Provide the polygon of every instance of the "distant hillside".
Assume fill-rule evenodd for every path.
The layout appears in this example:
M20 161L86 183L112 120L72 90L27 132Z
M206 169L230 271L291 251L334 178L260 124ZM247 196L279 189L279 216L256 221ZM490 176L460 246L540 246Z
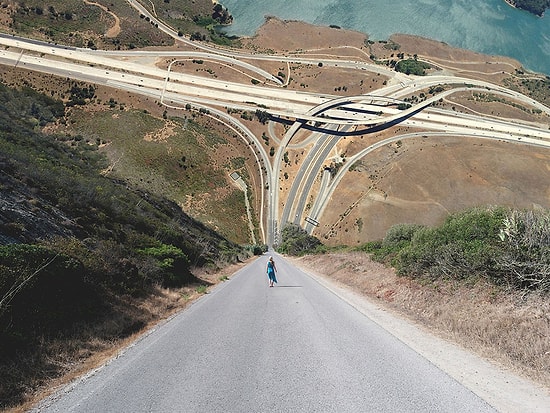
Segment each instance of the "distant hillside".
M15 0L8 2L3 2L0 11L0 26L5 25L4 30L11 33L13 31L26 37L38 38L55 43L94 49L109 49L125 50L153 46L173 46L173 39L158 29L151 19L139 14L125 1L109 1L51 0L46 3L38 0ZM232 18L229 12L222 6L215 6L211 0L152 0L143 6L151 7L160 18L180 33L191 34L197 39L215 41L226 43L231 40L217 34L214 29L215 25L231 23ZM7 19L1 18L7 14Z

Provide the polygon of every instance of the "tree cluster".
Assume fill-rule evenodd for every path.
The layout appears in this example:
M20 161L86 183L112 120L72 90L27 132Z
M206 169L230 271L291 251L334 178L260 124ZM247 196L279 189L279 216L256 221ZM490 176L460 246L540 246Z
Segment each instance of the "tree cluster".
M426 74L426 70L432 67L428 63L422 62L415 59L405 59L400 61L396 63L395 68L396 71L404 73L408 75L411 74L420 76L424 76Z
M218 3L216 3L213 9L212 18L220 24L225 25L231 24L233 21L233 17L229 12L222 4Z
M322 250L323 245L319 239L310 235L303 229L299 226L294 224L287 224L281 232L281 242L277 249L278 252L285 254L297 256L305 255L305 254L318 252Z

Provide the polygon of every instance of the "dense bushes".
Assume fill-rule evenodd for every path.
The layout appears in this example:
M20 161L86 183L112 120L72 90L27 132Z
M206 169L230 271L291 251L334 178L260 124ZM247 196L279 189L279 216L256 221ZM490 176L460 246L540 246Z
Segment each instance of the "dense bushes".
M395 69L396 71L404 73L408 75L410 74L422 76L426 75L426 70L432 67L428 63L422 62L415 59L404 59L406 60L401 60L396 64Z
M103 304L123 296L142 296L150 292L153 285L180 286L195 280L191 272L192 267L222 266L248 256L246 251L185 214L177 204L166 199L132 188L126 183L103 176L101 172L107 164L96 143L68 136L44 135L37 125L54 121L63 115L63 104L26 89L18 91L0 85L0 198L3 204L0 213L0 353L7 355L14 349L8 342L25 342L30 345L42 335L55 336L59 330L95 318L97 322L104 312Z
M268 246L267 244L263 244L259 245L257 244L252 246L252 251L253 255L257 255L255 256L261 255L268 251Z
M435 278L444 277L458 279L473 279L482 277L500 285L550 291L550 211L519 211L502 208L477 208L451 215L441 226L434 228L404 224L391 227L383 241L366 244L363 249L373 254L374 259L390 262L396 269L399 274L416 277L425 276Z
M284 254L299 256L308 253L319 252L322 245L321 241L315 237L310 235L299 226L292 224L288 224L282 231L281 236L282 240L281 244L277 247L277 251Z
M153 259L156 263L156 267L159 273L157 277L160 282L167 286L174 286L181 285L188 280L190 272L189 267L189 261L187 257L180 248L170 245L159 243L158 245L139 250L139 252L145 256Z

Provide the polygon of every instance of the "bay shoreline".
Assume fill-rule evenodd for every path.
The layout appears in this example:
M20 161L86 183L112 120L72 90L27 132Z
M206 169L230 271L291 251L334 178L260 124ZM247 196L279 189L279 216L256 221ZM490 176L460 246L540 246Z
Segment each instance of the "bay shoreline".
M516 53L512 50L497 48L489 48L489 50L483 50L484 48L472 47L469 41L467 45L455 44L455 42L443 39L437 36L418 34L406 30L403 32L396 31L384 33L380 36L375 34L379 29L373 28L374 33L369 32L369 28L348 28L344 26L315 23L299 18L295 19L291 17L288 19L267 13L265 13L263 22L252 32L241 35L234 31L234 35L240 39L248 40L257 36L259 32L269 19L274 18L286 21L291 21L302 22L317 27L335 27L347 31L358 31L364 34L370 39L374 37L378 41L390 41L393 36L398 35L404 35L426 39L447 44L451 47L470 51L488 56L500 56L512 59L521 63L522 71L546 75L550 75L549 69L544 65L541 66L540 59L533 60L533 54ZM517 10L517 13L522 13L522 21L526 19L529 13L535 19L536 15L518 7L516 0L504 0L508 7L504 6L505 9L509 7ZM227 30L230 34L232 25L227 25L228 29L220 29L223 34ZM223 0L212 0L212 4L223 4ZM533 46L535 51L542 46L544 52L544 42L539 46ZM539 32L539 36L545 36L544 32ZM537 52L536 56L541 56L541 52ZM231 13L230 9L227 10Z

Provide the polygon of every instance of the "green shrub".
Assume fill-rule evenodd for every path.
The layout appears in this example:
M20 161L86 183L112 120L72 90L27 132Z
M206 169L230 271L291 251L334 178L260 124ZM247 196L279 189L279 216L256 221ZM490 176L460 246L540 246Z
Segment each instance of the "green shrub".
M383 240L382 245L384 248L388 248L393 249L398 248L410 243L416 233L424 228L423 226L415 224L400 224L392 226L387 232Z
M475 208L464 212L450 215L440 227L418 229L413 235L410 242L397 254L394 264L399 274L442 276L457 278L465 278L472 274L485 275L494 273L495 268L496 251L494 247L498 239L499 228L504 215L504 209L485 209Z
M252 248L254 256L255 255L261 255L268 251L268 246L265 244L261 245L254 245Z
M550 291L550 211L520 211L498 207L494 208L476 208L450 215L441 226L433 228L422 227L418 225L400 224L389 229L383 241L371 242L359 248L371 254L373 259L388 263L395 267L398 274L415 277L447 278L467 280L487 279L496 284L545 291Z
M440 245L442 240L438 239L440 234L434 229L428 228L423 228L415 232L410 242L404 243L392 261L392 265L396 267L397 272L401 275L406 274L413 276L418 276L423 275L429 267L435 264L436 256L436 248Z
M391 246L389 247L383 244L382 240L368 242L355 248L355 250L362 251L370 254L371 258L375 261L383 263L390 264L392 259L395 255L402 247Z
M181 249L172 245L158 244L158 245L139 250L139 253L154 259L159 270L159 282L165 286L172 286L181 285L188 279L190 274L189 265L189 261L187 257Z
M288 224L282 231L281 235L282 241L280 245L278 246L277 251L284 254L299 256L309 253L313 253L319 250L322 245L321 241L315 237L310 235L303 229L297 225L293 224Z
M429 69L431 66L427 63L419 61L415 59L405 59L407 60L402 60L397 63L395 67L395 70L406 74L410 74L422 76L426 74L426 69Z

